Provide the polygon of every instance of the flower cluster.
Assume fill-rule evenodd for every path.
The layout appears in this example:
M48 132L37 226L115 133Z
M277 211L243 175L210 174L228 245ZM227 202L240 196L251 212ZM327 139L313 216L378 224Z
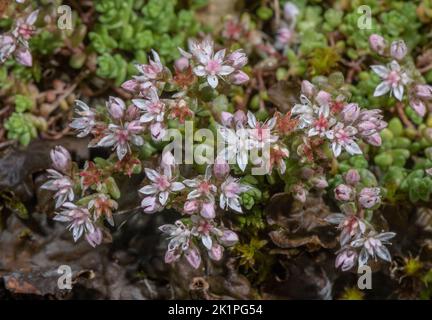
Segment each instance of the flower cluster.
M331 144L331 148L335 157L339 157L343 149L352 155L363 153L358 143L361 140L369 144L376 146L381 146L381 138L379 132L387 126L379 109L367 110L362 110L356 103L347 103L344 96L340 95L334 97L329 93L323 90L318 90L314 85L307 81L303 81L302 86L302 94L300 98L300 103L295 105L291 110L292 114L296 116L299 121L297 128L305 133L308 139L313 138L322 140L326 140Z
M425 84L420 74L409 59L407 46L403 40L395 40L389 45L381 35L374 34L369 37L370 46L372 50L384 58L392 60L386 65L371 65L372 70L380 77L382 81L375 89L374 96L382 96L388 93L393 96L399 101L404 100L404 94L406 94L409 104L420 117L425 116L429 105L429 101L432 100L432 86Z
M38 16L39 10L36 10L31 13L25 18L20 18L16 19L15 24L11 32L0 35L0 63L4 63L12 54L14 56L17 62L25 66L32 66L32 56L30 51L28 42L36 32L36 28L34 26Z
M282 175L286 170L285 161L289 156L289 151L286 145L281 141L279 141L279 133L278 118L275 116L263 122L258 121L252 111L246 114L240 110L233 114L226 112L221 112L221 120L222 124L218 128L218 132L224 140L224 146L217 158L232 164L236 162L240 169L244 172L249 162L257 166L266 166L268 170L265 171L270 171L276 166ZM260 157L258 151L265 151Z
M65 148L58 146L51 151L52 169L48 169L50 179L40 187L43 189L54 191L55 207L60 210L54 218L54 220L68 223L68 228L72 233L75 242L84 234L88 243L94 247L102 242L103 236L100 216L104 215L109 223L113 225L112 214L112 210L117 208L117 203L113 200L103 193L95 193L88 197L78 200L74 191L77 187L77 182L78 178L69 153Z
M389 239L393 238L396 234L392 232L377 233L365 216L377 209L381 201L381 190L377 187L367 187L362 183L360 173L355 169L350 169L344 176L344 183L338 185L334 190L334 197L341 203L340 207L343 213L337 213L329 215L326 219L327 223L336 224L340 232L339 241L342 248L337 252L336 267L346 271L352 268L357 264L360 266L366 265L370 257L375 259L378 257L385 261L391 262L391 256L388 250L385 246Z
M173 155L168 152L162 156L159 172L149 168L145 168L145 172L150 184L146 185L138 191L145 195L141 205L144 212L149 214L160 211L168 206L174 207L186 217L172 225L164 225L159 228L171 238L165 258L166 263L174 262L184 254L190 264L196 268L200 265L201 258L200 251L196 248L200 242L208 252L210 258L214 260L222 259L223 246L231 246L239 239L234 232L216 224L218 201L220 210L232 210L238 213L243 213L240 202L240 196L251 188L247 185L242 183L237 179L229 175L229 168L222 169L220 163L213 166L208 166L203 176L198 176L193 179L181 179L174 161Z

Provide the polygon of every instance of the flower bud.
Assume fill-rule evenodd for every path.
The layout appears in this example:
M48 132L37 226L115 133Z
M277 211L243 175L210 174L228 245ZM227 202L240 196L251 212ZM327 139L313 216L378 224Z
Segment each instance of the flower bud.
M191 201L186 201L183 209L186 214L192 214L197 212L198 211L199 203L197 200L189 200Z
M327 92L322 90L320 91L319 91L316 97L316 100L319 105L328 105L331 99L331 95Z
M219 179L224 179L230 171L230 167L228 163L225 160L217 158L215 163L213 167L213 171L216 178Z
M340 201L348 201L352 199L353 195L353 190L350 186L343 184L341 184L336 187L334 191L335 195L335 198Z
M286 2L284 6L284 18L289 21L292 20L296 19L297 15L299 14L299 10L297 6L294 3L290 2Z
M222 125L227 127L231 126L233 119L234 115L229 112L223 111L221 113L221 121Z
M426 113L426 107L424 103L420 100L416 99L411 99L410 101L410 105L415 112L421 117L424 117Z
M365 137L366 142L371 145L374 146L378 147L381 146L382 143L382 139L379 133L375 133L369 136Z
M235 245L239 240L238 235L234 232L230 230L224 230L223 233L224 234L220 237L219 242L223 245L228 247L231 246Z
M385 49L386 45L385 39L381 36L376 34L372 34L369 38L369 43L371 50L379 54L383 54Z
M357 259L358 255L356 251L351 249L347 249L342 251L341 251L336 258L335 265L336 268L342 267L341 268L342 271L347 271L354 267L357 261Z
M243 110L239 110L234 113L234 120L235 122L238 126L241 125L245 124L247 120L247 117Z
M86 237L87 242L93 247L97 247L96 246L101 244L103 237L103 235L101 229L96 227L93 232L89 233L87 233L85 237Z
M150 130L153 140L157 141L161 141L165 135L166 133L166 129L162 123L160 122L155 122L157 123L153 123L150 127Z
M311 181L314 186L315 187L319 189L326 189L324 188L328 187L328 183L325 178L326 177L320 176L319 177L315 177L311 179L313 180Z
M17 62L24 66L31 67L32 65L32 56L29 50L27 49L20 49L15 52L15 54Z
M201 263L201 256L197 248L193 247L191 247L185 252L185 256L190 265L195 269L197 270Z
M418 98L427 99L431 99L432 97L432 86L428 85L417 85L415 88L415 93Z
M233 52L229 55L227 56L227 60L235 69L239 69L243 67L247 64L248 60L247 56L246 55L243 51L244 50L240 49Z
M357 185L360 181L361 178L359 172L355 169L350 169L345 175L345 180L349 185L353 186Z
M122 118L124 114L125 106L125 104L122 99L115 97L110 96L108 101L107 103L107 107L110 114L113 119L118 120Z
M360 113L360 109L358 105L354 103L349 103L351 104L347 104L342 111L342 116L344 121L350 123L354 122L359 117Z
M243 71L237 70L237 71L233 73L230 77L232 83L236 85L240 85L246 83L248 80L249 82L249 76L245 73Z
M176 70L180 72L182 72L188 68L189 68L189 59L188 59L184 57L181 57L176 60L174 65Z
M402 60L405 56L406 55L408 50L406 45L404 41L402 40L394 40L391 45L390 52L392 57L398 60Z
M381 202L380 192L379 188L373 187L375 188L363 188L360 192L359 197L359 201L361 205L365 208L369 209L373 207Z
M54 168L59 171L64 173L68 173L71 168L72 163L71 162L71 158L70 154L64 147L60 146L56 146L55 148L51 150L50 155L52 162Z
M126 113L126 121L130 121L128 122L138 119L140 116L140 109L133 105L131 105L127 108Z
M217 261L221 260L223 255L223 248L221 245L217 244L213 244L212 248L208 251L209 256L212 260Z
M207 219L213 219L215 216L215 208L214 203L210 202L204 202L202 205L201 211L200 212L201 216Z
M310 98L314 95L315 91L315 86L310 82L306 80L303 80L301 84L301 91L306 97Z
M137 88L139 84L136 80L132 79L125 82L120 86L127 91L132 92L136 91Z

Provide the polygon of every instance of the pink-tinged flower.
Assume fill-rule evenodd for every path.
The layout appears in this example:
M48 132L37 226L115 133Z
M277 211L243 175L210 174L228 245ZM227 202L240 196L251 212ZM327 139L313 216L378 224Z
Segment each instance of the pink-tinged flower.
M138 135L143 129L143 128L138 120L125 124L124 126L111 124L108 126L108 130L106 134L97 144L97 146L104 147L112 147L116 150L119 160L122 160L130 150L129 142L134 145L139 146L143 145L144 141L142 137Z
M29 47L27 41L34 35L36 30L34 26L38 16L39 10L36 10L32 12L25 18L27 19L19 19L16 21L15 28L12 33L19 40L24 43L25 47Z
M352 126L344 126L344 124L339 122L330 130L326 132L326 137L332 141L332 150L335 157L338 157L344 148L350 155L357 154L363 154L360 148L354 139L357 132L357 129Z
M194 179L185 179L183 182L186 186L193 189L187 196L187 200L202 198L210 200L212 203L214 200L214 195L217 191L217 187L211 183L211 172L212 174L211 166L207 166L204 177L200 176Z
M215 165L214 163L213 170L214 176L218 179L223 179L228 175L230 171L230 167L228 163L222 159L216 158Z
M176 182L176 177L173 177L172 174L171 166L162 166L163 173L160 173L152 169L146 168L144 169L148 179L152 182L150 185L147 185L140 189L139 192L147 196L142 200L142 205L144 212L149 213L153 213L163 208L167 203L170 193L175 192L182 190L185 186L180 182Z
M241 85L249 81L250 78L249 77L246 73L240 70L238 70L236 71L230 75L230 82L233 84L237 85Z
M82 101L76 99L76 107L75 111L80 117L74 119L70 125L71 128L78 130L77 137L84 137L88 135L94 127L96 123L95 120L95 113L89 107L89 106Z
M150 132L153 140L156 141L160 141L165 137L166 133L166 128L164 123L160 122L155 122L150 125Z
M374 96L381 96L389 92L394 96L397 100L402 101L403 96L404 92L404 86L411 82L411 80L405 71L402 69L397 61L393 60L387 67L380 65L375 65L371 66L372 70L383 80L375 89Z
M254 147L255 141L251 139L248 130L241 127L236 130L231 129L226 127L218 126L218 132L221 136L223 140L225 146L218 156L219 159L223 159L229 163L236 163L242 171L245 171L249 160L249 151Z
M344 176L346 183L347 183L352 186L356 186L360 181L361 178L359 172L355 169L351 169L345 174L345 178Z
M308 132L308 137L319 135L317 136L324 137L330 127L334 125L336 121L334 118L330 117L329 118L330 114L329 105L327 104L323 104L319 109L318 113L318 117L314 119L312 123Z
M353 188L349 186L344 184L339 184L334 190L334 192L336 200L341 201L349 201L353 199L354 192Z
M247 64L248 60L248 59L243 49L238 49L233 52L226 57L226 63L230 65L234 68L236 69L240 69L244 67Z
M117 202L111 199L111 198L104 194L99 194L93 199L89 202L88 207L89 210L94 210L94 214L95 220L100 218L98 217L103 216L104 216L107 221L108 221L110 225L114 226L114 222L112 214L112 210L117 210L118 206Z
M376 34L372 34L369 38L369 43L371 50L379 54L383 54L386 47L387 46L386 43L385 39L381 36Z
M248 111L247 116L249 129L249 133L250 137L253 142L252 147L262 147L267 144L274 143L278 140L277 136L271 134L271 131L275 128L277 119L273 117L269 119L264 122L257 121L256 117L252 112Z
M408 51L408 49L404 41L402 40L396 40L392 42L390 48L390 53L392 57L398 60L402 60L406 55Z
M350 245L355 248L362 247L359 255L358 262L360 266L366 265L370 256L376 260L378 257L385 261L391 262L391 255L385 245L390 244L389 240L395 236L396 234L392 232L386 232L378 234L372 230L368 235L362 238L352 241Z
M220 207L225 210L229 208L239 213L243 213L240 203L240 195L243 193L248 191L251 187L247 185L240 183L238 179L228 176L221 186L220 203Z
M415 88L415 94L418 98L427 100L432 99L432 86L428 85L416 85Z
M97 246L101 244L103 239L103 235L101 229L97 227L95 227L94 231L86 234L85 237L87 241L91 246L95 248Z
M360 115L360 109L358 105L354 103L350 103L350 104L345 105L341 113L343 121L347 123L352 123L357 120Z
M162 64L159 56L155 50L151 50L153 55L153 59L149 59L149 64L136 64L135 67L138 71L139 75L133 77L133 79L127 81L122 84L122 88L130 92L135 93L141 95L145 95L151 89L156 89L161 81L162 83L164 77L166 68Z
M199 44L193 44L191 49L192 55L198 60L199 65L193 68L193 72L200 77L206 77L208 83L212 88L216 88L218 84L218 77L222 78L229 75L235 71L235 68L229 65L228 66L228 61L224 60L225 56L226 49L223 49L215 53L214 52L214 45L212 41L208 40L203 42Z
M51 169L48 169L49 176L50 180L49 180L41 186L41 188L52 191L56 191L54 196L55 200L55 207L57 208L67 201L73 201L74 197L73 185L73 181L67 176L63 175L55 170Z
M65 173L69 173L70 170L72 165L70 153L64 147L60 146L57 146L50 151L50 155L52 162L53 168L57 170L58 171Z
M201 256L198 249L191 243L191 231L179 220L172 224L163 225L159 227L159 230L168 235L169 242L167 251L165 257L165 263L172 263L178 260L183 253L189 263L193 268L197 269L201 263Z
M153 88L149 90L147 99L132 99L133 104L144 112L140 119L141 122L146 123L153 121L161 122L164 118L165 110L165 104L160 100L158 95L156 89Z
M108 101L106 104L108 110L112 118L116 120L123 118L126 106L123 100L119 98L110 96Z
M137 70L140 72L140 76L137 77L137 79L142 80L156 80L160 78L165 69L161 62L160 58L157 52L153 50L151 50L153 57L153 59L149 59L149 64L146 64L136 65Z
M204 246L205 246L207 250L211 250L214 243L213 237L217 238L223 235L222 231L215 227L214 222L210 220L204 219L198 216L192 216L191 219L193 226L191 230L192 235L199 238Z
M64 210L58 213L54 218L54 220L62 222L67 222L70 224L66 227L72 231L73 236L75 243L84 233L92 233L96 230L90 218L91 217L90 213L87 208L79 207L70 202L63 203Z
M298 129L304 129L309 127L313 123L315 119L314 118L315 109L311 101L303 94L301 94L300 98L300 102L299 104L295 104L291 111L292 116L293 115L298 115Z
M381 192L380 188L372 187L374 188L364 188L360 191L359 196L359 202L364 208L369 209L373 207L381 202L381 198L380 193Z
M347 271L353 268L357 262L358 255L356 251L350 248L342 248L338 253L337 258L336 256L335 267L337 268L341 268L342 271Z
M336 224L338 229L341 230L340 238L339 239L341 246L345 246L351 239L356 239L365 233L366 229L366 224L359 218L353 215L347 215L339 213L335 213L337 214L332 214L325 218L327 222L332 224Z
M234 232L230 230L227 229L222 231L222 235L218 239L221 244L227 247L229 247L235 245L239 240L238 235Z

